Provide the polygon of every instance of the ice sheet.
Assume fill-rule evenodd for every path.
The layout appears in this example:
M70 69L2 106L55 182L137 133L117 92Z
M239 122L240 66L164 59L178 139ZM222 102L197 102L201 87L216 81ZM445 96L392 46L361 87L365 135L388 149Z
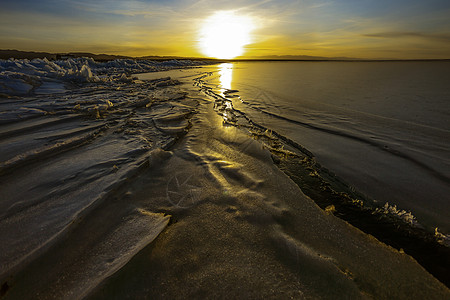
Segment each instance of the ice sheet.
M6 98L0 104L5 117L0 128L0 149L7 159L0 166L0 230L1 292L5 299L158 298L353 298L449 298L450 291L407 254L389 247L333 215L331 209L323 211L276 165L288 161L290 149L284 149L283 140L255 125L226 98L194 85L189 76L183 79L117 81L109 84L83 84L79 89L61 94ZM308 160L310 153L298 150L299 155ZM198 70L199 76L204 76L205 70Z

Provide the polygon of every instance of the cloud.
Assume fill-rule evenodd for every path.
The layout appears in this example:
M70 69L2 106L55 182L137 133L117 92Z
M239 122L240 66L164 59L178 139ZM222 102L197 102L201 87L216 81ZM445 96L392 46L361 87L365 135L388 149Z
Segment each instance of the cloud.
M390 31L386 32L383 32L367 34L363 34L363 36L367 37L376 38L385 38L389 39L398 38L419 38L434 41L446 42L450 42L450 34L438 34L419 32L396 31Z
M393 49L410 53L415 51L421 55L448 57L444 52L450 49L449 13L450 7L448 0L400 0L396 1L316 0L131 0L124 1L113 0L1 0L0 21L0 43L2 47L17 48L32 48L38 46L46 51L58 50L91 49L96 52L111 52L116 51L133 53L170 55L175 54L190 56L201 55L197 46L198 34L204 19L218 10L233 10L238 14L252 17L256 28L253 32L253 43L246 47L248 54L316 55L325 56L345 55L355 57L381 56Z

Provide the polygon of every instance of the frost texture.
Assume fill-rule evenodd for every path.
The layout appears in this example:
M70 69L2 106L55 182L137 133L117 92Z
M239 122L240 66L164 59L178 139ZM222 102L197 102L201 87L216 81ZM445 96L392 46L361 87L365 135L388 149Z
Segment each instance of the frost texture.
M407 223L414 226L418 226L419 224L416 218L411 212L403 210L398 209L396 205L390 205L387 201L381 210L383 213L393 215L401 219Z
M439 231L439 228L436 227L435 230L435 237L438 242L448 247L450 247L450 235L448 235L444 234Z

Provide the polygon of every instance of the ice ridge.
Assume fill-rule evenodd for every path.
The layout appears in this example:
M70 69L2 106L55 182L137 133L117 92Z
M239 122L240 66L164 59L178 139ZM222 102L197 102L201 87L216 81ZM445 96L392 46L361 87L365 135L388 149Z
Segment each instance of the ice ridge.
M50 61L46 58L42 59L11 59L7 60L0 60L0 93L11 95L21 95L30 94L45 83L52 82L96 83L122 81L131 81L131 74L161 71L174 68L192 66L205 64L205 62L186 60L155 61L147 60L120 59L104 62L98 62L91 58L72 58L61 60Z

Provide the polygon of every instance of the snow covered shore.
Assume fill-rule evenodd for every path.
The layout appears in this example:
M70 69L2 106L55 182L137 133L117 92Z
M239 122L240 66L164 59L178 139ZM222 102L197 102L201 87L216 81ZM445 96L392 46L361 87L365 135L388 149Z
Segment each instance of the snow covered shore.
M131 74L161 71L175 68L202 65L206 63L202 62L185 60L156 61L144 60L118 59L106 62L98 62L91 58L72 58L64 60L60 60L50 61L45 58L32 60L24 59L18 59L0 60L0 93L11 95L25 95L33 92L44 93L51 86L54 93L57 86L57 91L64 91L64 83L78 83L101 82L106 83L116 81L131 81Z

